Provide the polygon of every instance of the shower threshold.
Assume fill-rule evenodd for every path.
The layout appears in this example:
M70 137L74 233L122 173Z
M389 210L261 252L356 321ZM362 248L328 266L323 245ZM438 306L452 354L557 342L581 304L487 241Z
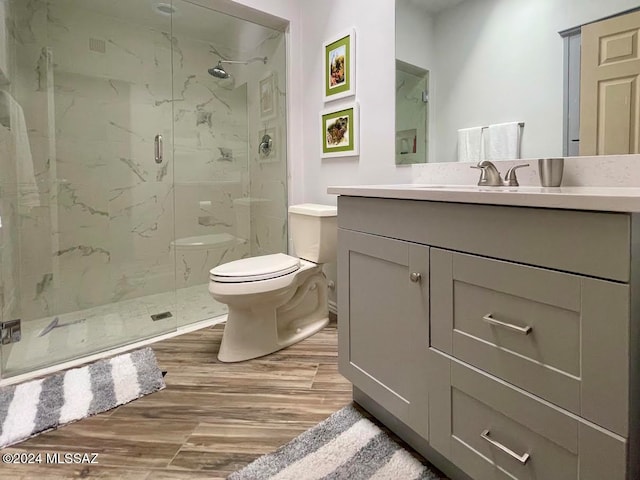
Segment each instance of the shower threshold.
M3 376L0 380L0 386L12 384L130 350L161 340L226 321L226 306L213 300L208 292L208 285L204 284L158 294L150 295L50 317L23 322L21 341L3 350ZM151 316L161 312L172 312L171 316L154 321ZM176 329L176 316L178 324Z

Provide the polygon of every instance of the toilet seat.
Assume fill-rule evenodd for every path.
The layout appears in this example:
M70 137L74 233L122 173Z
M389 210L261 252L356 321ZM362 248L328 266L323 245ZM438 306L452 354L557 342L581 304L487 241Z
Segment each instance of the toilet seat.
M266 255L238 260L221 265L210 270L210 280L215 282L230 283L235 283L252 282L271 279L289 274L295 272L300 269L300 259L279 252L278 254Z

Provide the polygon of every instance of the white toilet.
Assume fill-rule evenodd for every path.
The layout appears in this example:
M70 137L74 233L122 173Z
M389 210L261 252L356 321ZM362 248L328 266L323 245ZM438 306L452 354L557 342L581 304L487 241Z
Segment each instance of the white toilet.
M298 258L281 253L238 260L215 267L210 272L209 291L215 300L228 305L229 313L217 359L224 362L236 362L263 356L298 342L324 328L329 321L328 314L327 282L322 270L322 264L335 261L337 238L337 207L313 204L303 204L289 207L289 227Z

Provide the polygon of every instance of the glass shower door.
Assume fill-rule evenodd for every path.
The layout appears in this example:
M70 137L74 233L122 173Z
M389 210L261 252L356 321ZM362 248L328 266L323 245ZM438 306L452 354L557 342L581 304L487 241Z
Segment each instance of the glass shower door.
M173 36L174 40L174 118L176 226L176 283L180 326L219 316L227 312L227 306L215 301L208 292L209 271L218 265L247 257L286 251L287 239L286 132L286 49L284 33L183 0L174 0ZM271 138L273 148L266 153L258 148L264 137Z
M172 125L172 2L81 0L12 0L7 3L8 16L16 27L8 42L15 67L8 72L9 84L1 87L12 100L3 116L6 140L3 145L12 145L13 162L0 165L0 170L18 166L13 197L10 188L0 190L2 209L17 212L10 232L3 233L2 257L13 256L13 294L3 285L3 307L10 303L16 307L10 318L21 318L21 341L2 346L2 375L10 376L176 330L175 265L172 243L174 236L174 205ZM15 243L6 255L4 244ZM0 178L12 178L1 170ZM21 138L29 140L18 147Z

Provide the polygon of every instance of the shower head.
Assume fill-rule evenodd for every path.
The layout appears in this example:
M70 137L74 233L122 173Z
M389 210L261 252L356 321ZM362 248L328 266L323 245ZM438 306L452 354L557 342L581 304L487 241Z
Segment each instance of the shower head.
M216 78L227 79L232 76L223 69L222 63L237 64L242 64L246 65L253 62L258 61L262 61L265 65L267 62L267 57L255 57L248 60L243 61L225 60L219 60L218 64L215 67L208 69L208 73Z
M216 66L209 69L208 68L208 73L214 77L222 79L226 79L230 78L230 74L226 72L222 66L222 64L220 60Z

